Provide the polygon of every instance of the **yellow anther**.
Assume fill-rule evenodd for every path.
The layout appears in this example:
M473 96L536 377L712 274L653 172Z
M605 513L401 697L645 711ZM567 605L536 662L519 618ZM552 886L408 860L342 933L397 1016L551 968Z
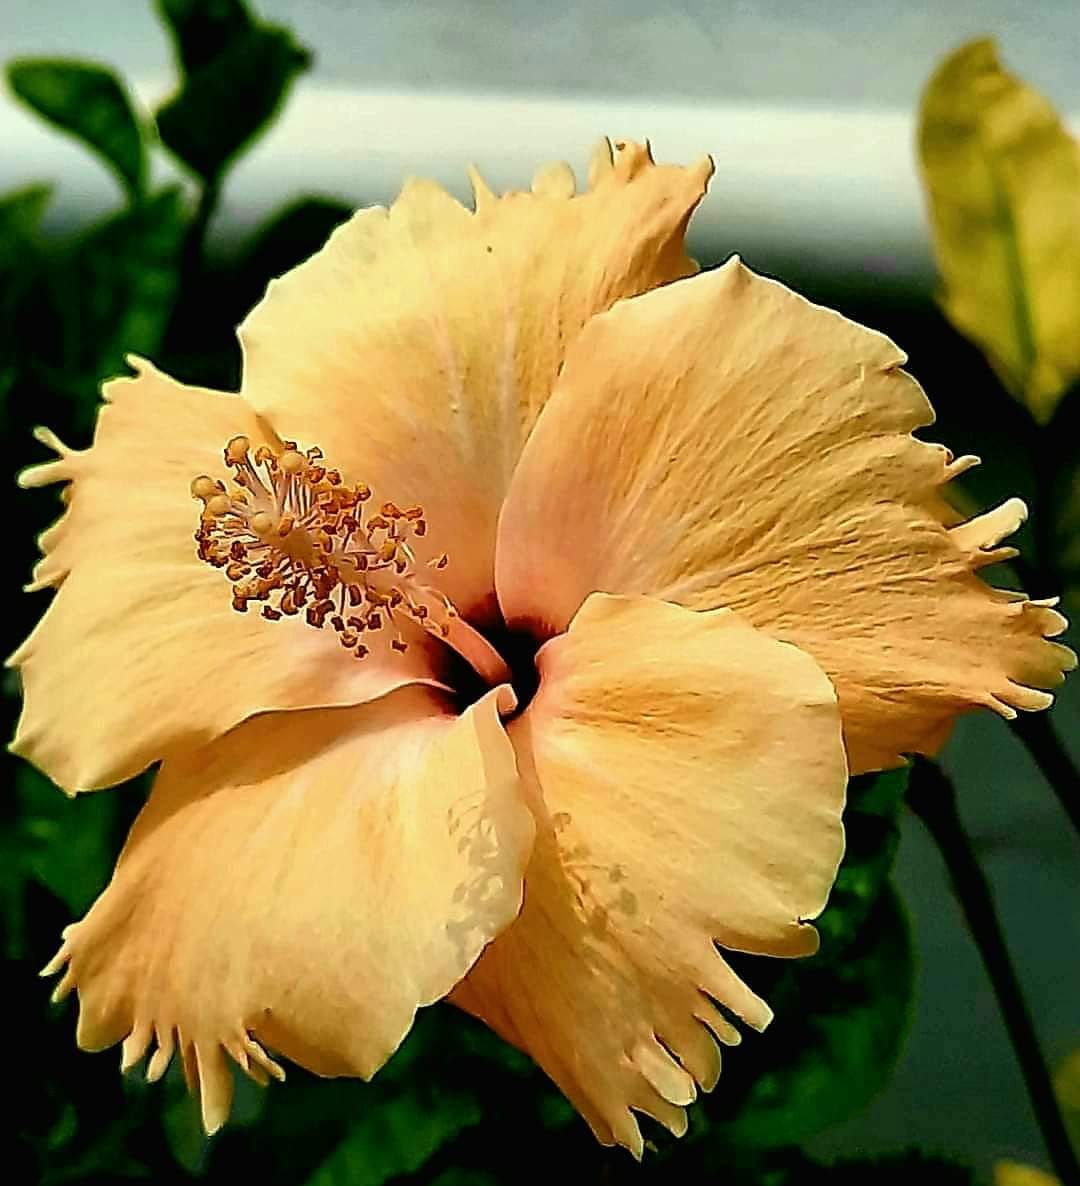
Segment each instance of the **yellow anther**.
M190 489L193 498L201 499L205 501L224 491L222 485L207 475L200 475L192 481Z
M402 654L409 646L406 623L446 640L494 680L504 678L505 666L486 642L456 618L456 612L444 594L421 578L412 544L427 531L423 507L384 502L377 513L365 517L362 507L373 495L366 483L346 484L340 471L327 466L317 446L302 452L292 440L279 451L262 443L254 451L247 436L237 435L226 443L223 454L232 479L228 485L204 473L191 482L191 494L204 505L196 538L199 558L222 571L233 585L232 606L238 612L249 612L251 602L260 603L261 616L270 622L300 615L314 628L332 628L344 648L360 659L372 649L361 639L389 628L389 647ZM441 570L447 563L445 553L426 563Z
M224 455L227 462L234 464L240 464L247 458L250 448L250 441L246 436L238 435L230 440L225 446Z

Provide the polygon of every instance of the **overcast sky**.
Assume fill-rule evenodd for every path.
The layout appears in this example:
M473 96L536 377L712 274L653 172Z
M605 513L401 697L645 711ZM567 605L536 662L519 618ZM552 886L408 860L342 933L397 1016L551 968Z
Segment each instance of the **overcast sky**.
M1080 109L1080 4L1075 0L951 0L947 3L876 0L824 3L820 0L676 0L668 5L646 0L255 0L254 6L266 16L288 22L317 53L317 78L364 87L451 89L686 98L721 101L910 106L933 63L960 40L987 33L998 36L1009 63L1034 78L1061 107ZM0 53L77 52L108 59L130 74L156 73L170 68L168 48L147 0L2 0Z

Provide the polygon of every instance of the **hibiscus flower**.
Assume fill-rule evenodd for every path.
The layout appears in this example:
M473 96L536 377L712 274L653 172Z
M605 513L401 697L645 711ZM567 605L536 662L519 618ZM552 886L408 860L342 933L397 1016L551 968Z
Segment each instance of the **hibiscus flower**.
M530 191L496 195L474 174L475 211L430 182L410 181L392 207L361 210L310 260L274 283L240 329L244 375L238 395L188 387L133 358L134 376L108 382L92 448L76 452L42 431L59 457L24 474L24 485L65 482L66 513L45 536L32 588L56 590L42 621L16 655L26 701L14 747L72 793L108 786L160 761L156 782L106 889L46 969L80 994L79 1045L94 1050L122 1041L125 1067L146 1056L155 1079L178 1050L211 1132L230 1110L230 1057L257 1079L281 1075L279 1055L325 1075L372 1076L402 1041L418 1008L447 996L530 1054L572 1100L601 1140L642 1152L636 1111L683 1132L686 1104L718 1080L721 1045L768 1024L770 1009L725 961L722 949L789 957L809 954L842 851L846 777L937 749L963 709L1042 709L1074 656L1048 639L1065 626L1052 606L988 588L976 570L1012 553L999 543L1024 517L1018 500L964 523L944 499L945 483L975 463L912 437L933 415L894 344L732 261L701 275L684 250L684 231L714 168L657 166L644 145L603 143L580 195L567 165L541 168Z

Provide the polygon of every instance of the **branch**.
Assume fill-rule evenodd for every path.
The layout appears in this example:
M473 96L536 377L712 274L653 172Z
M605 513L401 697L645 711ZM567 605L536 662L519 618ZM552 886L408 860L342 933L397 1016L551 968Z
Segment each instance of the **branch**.
M1068 1136L1030 1015L1008 953L987 880L975 856L959 816L953 784L940 768L926 759L915 758L906 801L928 830L944 858L957 898L992 985L1006 1029L1011 1040L1050 1159L1062 1186L1080 1186L1080 1164Z

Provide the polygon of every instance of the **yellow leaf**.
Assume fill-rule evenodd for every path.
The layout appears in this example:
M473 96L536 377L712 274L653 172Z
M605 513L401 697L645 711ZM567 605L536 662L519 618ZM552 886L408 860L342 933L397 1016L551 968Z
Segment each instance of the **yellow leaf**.
M1080 1153L1080 1047L1071 1053L1056 1069L1053 1082L1058 1102L1066 1128L1074 1148Z
M1080 148L1046 99L1002 68L993 41L983 39L966 44L950 55L932 76L923 95L917 138L938 266L944 282L943 308L953 324L984 351L1008 390L1027 407L1037 421L1046 424L1065 391L1080 374Z
M1058 1179L1044 1171L1018 1163L1005 1161L996 1163L994 1169L994 1186L1060 1186Z

